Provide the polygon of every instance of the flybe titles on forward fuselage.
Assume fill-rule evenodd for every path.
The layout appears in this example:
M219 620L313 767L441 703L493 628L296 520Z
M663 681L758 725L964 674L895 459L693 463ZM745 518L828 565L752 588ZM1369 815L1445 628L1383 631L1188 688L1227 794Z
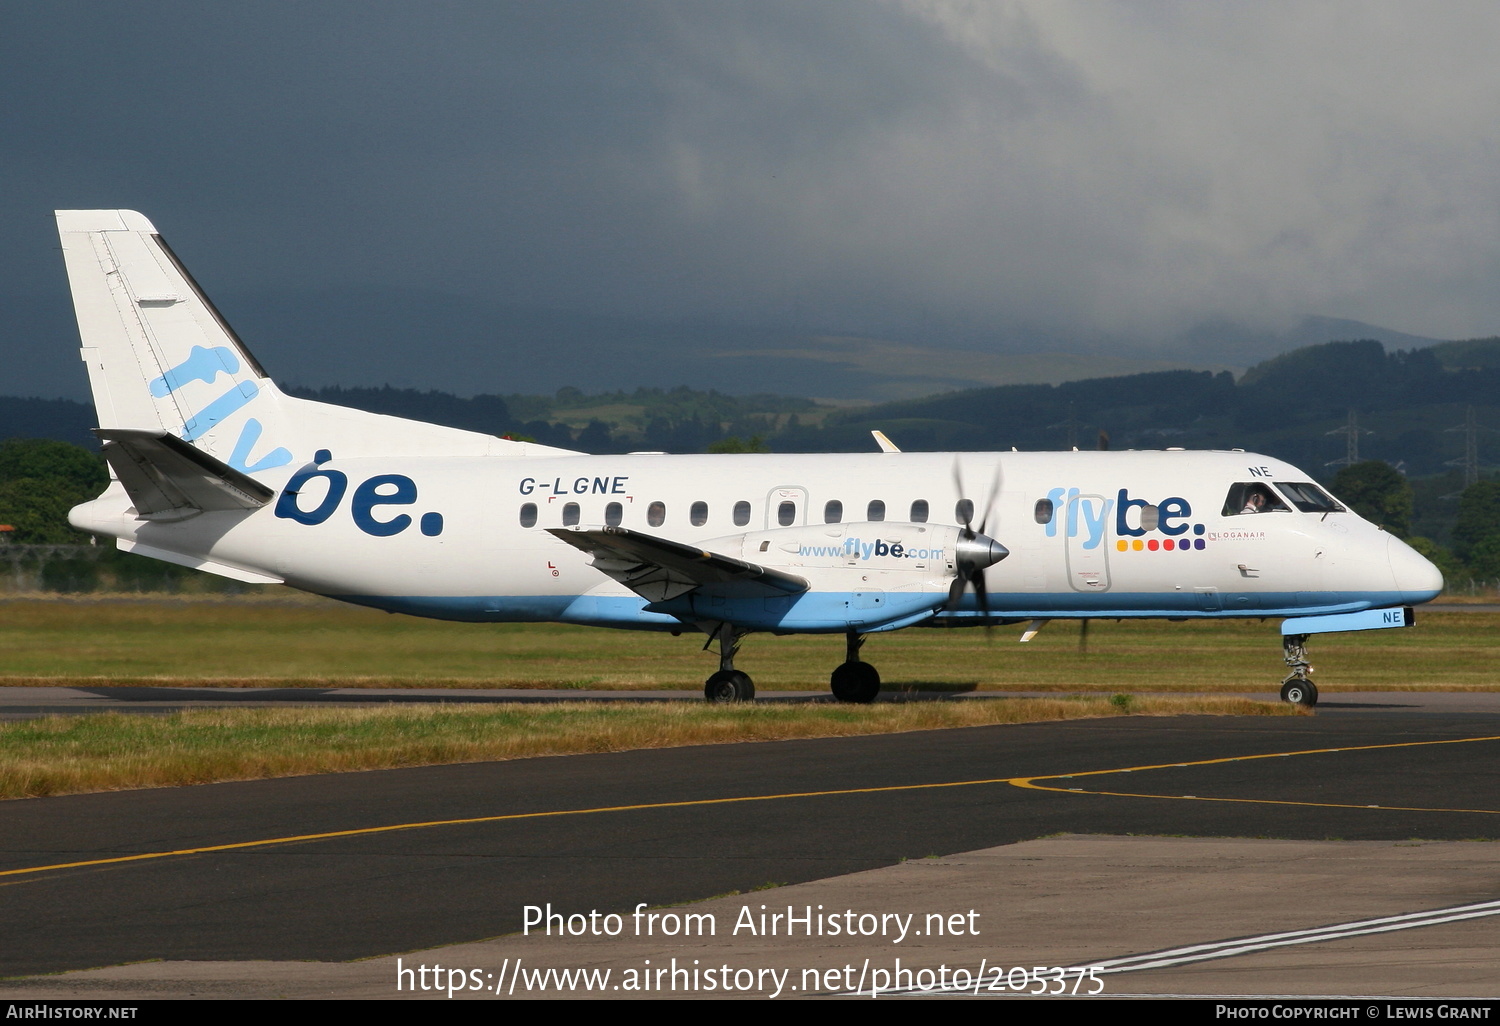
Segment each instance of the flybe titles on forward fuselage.
M1184 549L1206 547L1202 537L1206 529L1202 523L1191 523L1192 507L1184 497L1172 496L1156 502L1130 496L1128 488L1121 488L1113 499L1097 494L1083 494L1079 488L1057 488L1050 489L1046 497L1053 513L1044 525L1047 537L1056 537L1061 529L1068 538L1082 538L1081 549L1095 549L1104 542L1112 516L1114 532L1122 549L1131 546L1125 539L1146 535L1149 529L1140 525L1142 511L1154 507L1156 511L1156 530L1167 537L1160 547ZM1194 538L1180 537L1190 533ZM1153 542L1151 548L1159 547Z

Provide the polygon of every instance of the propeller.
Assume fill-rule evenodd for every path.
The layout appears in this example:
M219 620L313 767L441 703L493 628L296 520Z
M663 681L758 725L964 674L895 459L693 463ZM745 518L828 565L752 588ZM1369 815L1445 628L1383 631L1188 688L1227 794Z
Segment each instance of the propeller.
M973 525L974 509L972 501L964 497L965 493L960 462L956 456L954 464L954 480L960 499L958 511L961 523L955 561L956 572L954 581L950 588L946 609L957 610L967 588L972 587L977 597L981 615L987 618L989 613L988 595L984 577L984 570L1005 558L1010 553L1003 545L986 535L986 528L1002 485L1002 473L998 466L977 530Z

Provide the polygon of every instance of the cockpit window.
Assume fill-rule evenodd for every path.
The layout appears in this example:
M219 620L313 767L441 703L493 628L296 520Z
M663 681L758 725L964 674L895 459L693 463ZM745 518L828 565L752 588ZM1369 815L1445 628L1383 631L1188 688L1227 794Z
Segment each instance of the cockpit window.
M1289 508L1275 492L1262 482L1242 482L1231 485L1221 515L1228 516L1269 512L1288 512Z
M1312 513L1346 512L1345 507L1317 485L1310 482L1275 482L1275 486L1299 511Z

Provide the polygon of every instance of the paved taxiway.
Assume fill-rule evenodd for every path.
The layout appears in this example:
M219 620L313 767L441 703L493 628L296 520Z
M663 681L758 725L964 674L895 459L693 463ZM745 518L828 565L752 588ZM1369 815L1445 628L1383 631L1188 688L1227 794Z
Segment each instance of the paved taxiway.
M549 703L588 701L625 701L652 702L701 700L701 691L651 691L524 689L313 688L83 687L0 687L0 721L101 712L164 714L187 709L342 705L365 706L420 703L463 704ZM1500 695L1480 692L1373 691L1369 692L1327 692L1320 707L1323 711L1396 710L1411 712L1500 713ZM1058 697L1058 692L977 692L957 695L937 692L893 693L882 695L883 700L905 701L980 700L1014 697ZM758 691L758 701L829 702L833 697L819 691ZM1277 693L1225 693L1226 697L1241 697L1277 702Z
M861 871L902 872L901 861L967 851L968 878L932 873L918 889L892 885L904 911L988 909L998 925L1018 880L1032 879L1033 927L1018 923L948 953L1059 960L1077 938L1033 932L1036 923L1096 922L1101 943L1069 957L1096 958L1500 898L1500 864L1483 844L1466 874L1418 874L1427 884L1413 890L1409 862L1425 849L1389 845L1319 855L1317 844L1293 854L1208 856L1200 872L1188 855L1085 853L1075 859L980 850L1060 833L1181 835L1387 842L1500 838L1499 740L1500 716L1489 696L1454 696L1464 713L1445 708L1449 697L1390 692L1366 709L1333 694L1315 718L1130 718L837 739L732 745L300 778L0 803L0 974L14 976L152 959L207 961L340 961L478 940L518 931L524 905L549 902L574 912L664 905L776 883L837 890ZM1369 946L1405 952L1418 934L1470 960L1495 965L1493 943L1474 956L1483 920L1205 963L1225 975L1206 992L1296 993L1285 964L1325 965L1337 944L1362 966L1378 963ZM1500 993L1484 978L1413 972L1446 994ZM1085 864L1131 868L1126 876L1038 877L1031 868ZM5 996L49 993L67 978L3 983ZM1280 903L1233 883L1235 859L1267 894L1284 885ZM264 844L254 842L404 825L441 824ZM1194 900L1179 908L1167 897L1196 875ZM240 988L205 986L209 993L257 993L242 974ZM1158 894L1132 913L1117 898ZM248 968L251 984L264 987L277 973ZM1257 959L1273 963L1259 974L1233 972ZM328 993L326 980L299 992L289 981L280 992ZM1181 853L1208 842L1159 841ZM1176 976L1147 987L1183 991ZM228 845L219 851L131 858ZM1155 971L1119 977L1149 982Z

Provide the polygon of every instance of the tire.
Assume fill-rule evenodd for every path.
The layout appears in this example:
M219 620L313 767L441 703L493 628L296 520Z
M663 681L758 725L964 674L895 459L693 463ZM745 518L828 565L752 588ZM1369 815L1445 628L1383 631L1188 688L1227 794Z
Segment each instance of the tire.
M880 690L880 676L871 664L857 661L841 664L833 672L829 681L833 695L840 702L860 704L868 704L874 701Z
M1316 706L1318 699L1318 693L1316 687L1311 681L1295 678L1284 683L1281 689L1280 696L1282 700L1293 704L1297 704L1310 708Z
M751 678L741 671L721 670L712 675L705 683L704 693L707 701L721 704L754 701L755 691Z

